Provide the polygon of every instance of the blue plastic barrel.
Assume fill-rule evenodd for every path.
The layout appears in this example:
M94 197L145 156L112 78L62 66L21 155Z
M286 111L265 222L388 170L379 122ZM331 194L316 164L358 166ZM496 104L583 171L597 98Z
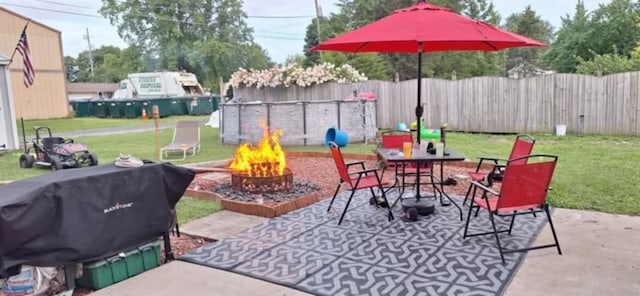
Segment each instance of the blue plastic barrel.
M326 133L325 138L325 146L327 146L328 147L330 142L334 142L340 147L345 147L348 143L348 134L345 132L341 130L334 128L329 128Z

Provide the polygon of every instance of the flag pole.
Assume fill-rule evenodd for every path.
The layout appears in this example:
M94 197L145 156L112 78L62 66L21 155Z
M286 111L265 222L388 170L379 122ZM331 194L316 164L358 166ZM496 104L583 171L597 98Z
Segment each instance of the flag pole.
M19 38L19 40L16 45L10 59L9 64L12 62L16 52L17 52L19 46L20 40ZM31 21L31 19L28 19L27 22L24 27L20 35L20 39L21 37L22 39L22 35L25 33L28 26Z

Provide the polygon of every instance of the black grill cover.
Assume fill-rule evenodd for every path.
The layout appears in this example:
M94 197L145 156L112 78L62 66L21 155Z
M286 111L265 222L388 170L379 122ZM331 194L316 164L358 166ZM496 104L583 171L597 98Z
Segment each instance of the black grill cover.
M156 239L170 230L174 215L175 206L196 174L189 169L168 164L157 164L151 163L135 168L120 168L112 164L76 169L62 170L36 177L17 181L0 187L0 276L5 278L18 273L22 263L37 266L55 266L101 259Z

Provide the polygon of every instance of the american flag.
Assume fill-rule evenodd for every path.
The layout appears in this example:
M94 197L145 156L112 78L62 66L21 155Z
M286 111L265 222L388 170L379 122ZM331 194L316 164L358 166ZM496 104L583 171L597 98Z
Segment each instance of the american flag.
M27 88L33 84L35 76L35 72L31 60L30 51L27 39L26 28L22 33L19 41L17 47L18 52L20 53L23 59L23 82Z

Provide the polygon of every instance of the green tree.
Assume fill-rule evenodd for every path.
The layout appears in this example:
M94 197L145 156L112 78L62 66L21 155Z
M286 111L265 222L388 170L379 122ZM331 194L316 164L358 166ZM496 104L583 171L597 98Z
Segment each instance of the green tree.
M296 55L288 56L283 64L286 65L294 63L301 65L303 65L305 60L305 56L302 54L298 54Z
M70 56L65 56L64 59L66 80L69 82L76 82L78 78L78 68L77 64L76 59Z
M322 53L315 51L311 51L311 48L315 47L320 43L320 39L318 36L318 28L317 21L320 20L320 34L322 34L321 39L324 40L334 37L327 29L332 22L326 18L321 17L319 18L314 18L311 22L306 28L305 41L303 48L305 59L302 65L306 67L321 63L321 58Z
M640 15L640 2L628 0L614 0L605 5L601 4L599 8L590 14L585 10L583 1L578 2L574 17L563 18L562 26L558 32L557 37L549 51L544 57L544 63L559 72L576 72L579 64L583 65L581 71L585 71L585 63L598 58L598 64L611 62L617 59L619 55L629 58L632 51L640 39L640 31L636 26L637 19ZM613 68L607 65L608 70Z
M592 56L592 52L588 50L592 31L588 13L584 6L584 2L579 0L575 9L575 13L572 17L568 15L562 18L562 25L556 34L555 40L543 57L543 64L557 72L564 73L572 73L576 71L576 67L578 63L578 58L583 59L588 59Z
M579 62L576 68L576 72L581 74L598 75L604 75L632 71L636 71L640 69L640 59L636 57L629 57L625 55L611 54L605 54L601 55L595 55L593 59L587 61L579 57L577 58Z
M387 68L386 61L381 55L374 53L364 53L352 54L337 52L325 52L323 61L331 63L340 66L344 64L348 64L352 66L371 80L389 80L390 78L386 72Z
M73 69L70 69L67 63L67 77L72 77L71 82L117 82L127 77L129 73L139 72L145 69L140 50L135 47L130 47L123 50L114 46L103 46L95 49L91 52L91 56L93 60L93 74L91 71L91 64L89 51L84 51L79 53L76 59L69 57L65 58L65 62L73 63Z
M111 23L117 26L119 34L127 43L139 45L144 51L147 60L152 61L156 68L172 70L185 70L196 74L203 84L212 87L216 87L220 78L228 79L233 72L237 70L236 65L246 65L247 61L263 63L270 63L268 56L253 40L252 31L245 22L247 16L242 9L242 0L205 0L201 1L183 0L104 0L100 13L110 19ZM231 61L227 58L237 59Z
M506 19L505 27L509 30L513 32L548 44L553 39L553 28L548 21L542 20L540 16L528 5L523 12L513 14ZM542 59L545 49L539 48L516 48L509 49L507 53L506 70L510 69L522 63L526 65L538 66L542 66Z
M640 30L636 27L637 19L640 15L640 2L629 0L612 0L609 4L603 5L593 12L590 24L590 41L589 49L596 54L604 54L609 53L614 54L618 53L628 56L634 48L640 39Z
M576 72L581 74L600 75L606 75L616 73L640 70L640 41L636 43L636 47L628 54L609 53L596 55L593 51L594 57L590 60L586 60L580 57L576 57L579 63L576 68ZM640 28L640 16L636 20L636 28Z

